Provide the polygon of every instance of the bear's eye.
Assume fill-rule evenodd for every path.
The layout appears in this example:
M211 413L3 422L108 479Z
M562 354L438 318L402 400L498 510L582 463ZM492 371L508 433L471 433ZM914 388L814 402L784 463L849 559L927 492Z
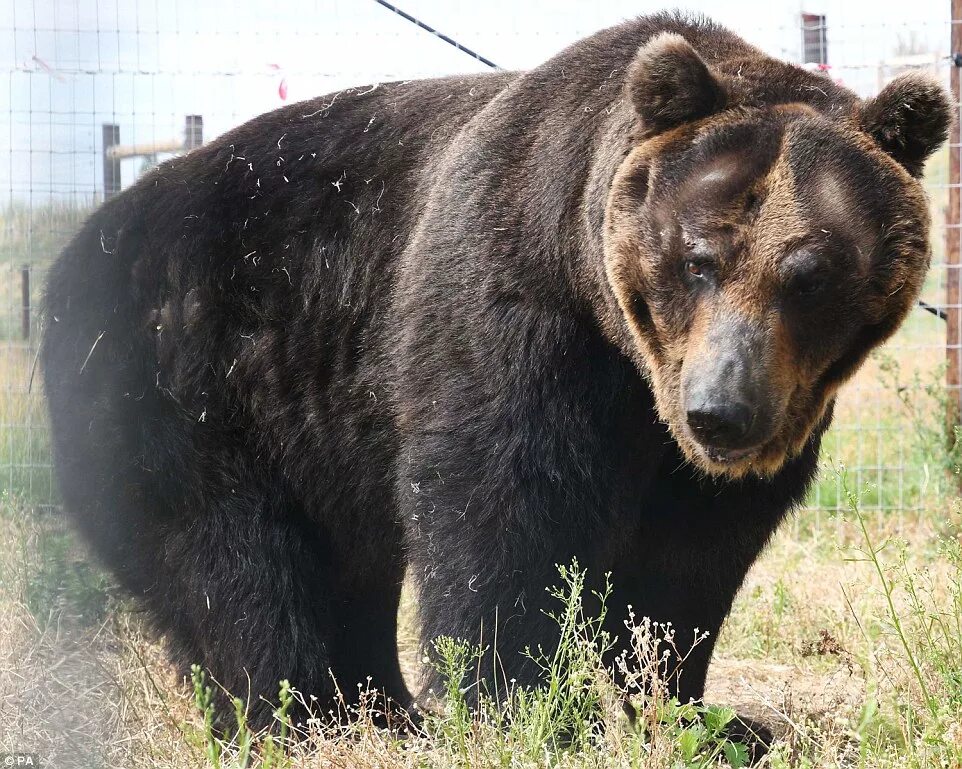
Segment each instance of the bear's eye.
M691 278L698 279L705 279L711 276L713 269L713 264L709 260L687 259L684 266L686 275Z
M797 276L790 282L790 289L793 294L801 296L811 296L821 291L827 284L827 278L825 274L821 272L816 272Z

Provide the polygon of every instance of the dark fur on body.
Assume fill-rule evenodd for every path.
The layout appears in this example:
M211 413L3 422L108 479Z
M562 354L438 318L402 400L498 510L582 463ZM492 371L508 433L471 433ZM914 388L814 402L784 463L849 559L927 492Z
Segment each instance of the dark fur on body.
M229 690L270 698L282 677L303 691L330 698L333 675L348 695L366 678L403 706L411 702L397 663L396 612L406 568L417 582L423 639L451 635L496 644L504 677L531 684L536 673L519 652L526 646L550 648L556 627L541 613L557 564L577 558L596 582L610 571L615 587L608 623L617 636L629 603L638 615L674 624L683 650L696 627L711 634L690 657L677 684L681 698L701 697L713 642L748 568L813 478L820 435L830 417L830 394L800 442L772 472L732 475L693 463L658 415L642 328L610 279L613 245L604 241L613 180L632 149L655 134L726 108L746 110L792 103L835 121L858 113L858 100L826 79L769 59L719 26L662 15L623 24L578 43L535 70L354 89L271 112L152 172L95 213L55 266L48 284L43 364L64 505L124 586L142 599L183 660L203 662ZM657 107L649 125L639 120L625 76L641 45L665 30L683 35L715 74L693 70L687 81L710 101ZM269 718L267 704L254 702L254 720ZM724 98L711 91L713 77L728 83ZM648 191L621 178L640 203Z

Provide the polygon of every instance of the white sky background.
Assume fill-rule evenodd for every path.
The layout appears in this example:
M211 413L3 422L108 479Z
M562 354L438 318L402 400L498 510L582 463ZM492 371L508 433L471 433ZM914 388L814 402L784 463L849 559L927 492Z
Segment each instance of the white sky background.
M359 84L488 69L480 63L368 0L19 0L0 0L0 206L15 200L41 205L49 200L89 202L102 191L101 123L119 123L122 144L174 139L182 136L185 114L202 114L206 141L257 114L284 104L277 90L282 78L286 80L288 103ZM949 0L771 0L763 3L739 1L686 3L684 9L708 14L775 56L797 61L800 45L799 12L826 14L832 75L864 94L874 92L899 41L915 43L945 58L949 52ZM666 8L665 3L644 0L392 0L397 5L505 68L532 68L574 40L629 17ZM122 168L124 187L135 179L141 160L126 160ZM948 61L939 70L947 77Z

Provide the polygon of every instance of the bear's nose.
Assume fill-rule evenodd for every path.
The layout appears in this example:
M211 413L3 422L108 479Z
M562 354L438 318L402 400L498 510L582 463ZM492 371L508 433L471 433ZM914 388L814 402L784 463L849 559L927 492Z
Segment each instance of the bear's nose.
M741 448L753 425L755 418L755 410L745 403L737 402L718 402L704 404L687 411L687 423L699 441L710 446L720 448Z

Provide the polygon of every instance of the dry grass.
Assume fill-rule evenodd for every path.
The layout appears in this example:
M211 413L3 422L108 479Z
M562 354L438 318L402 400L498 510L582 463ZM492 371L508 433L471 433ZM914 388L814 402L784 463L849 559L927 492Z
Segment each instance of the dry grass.
M0 515L0 677L0 752L18 750L39 753L52 766L75 767L109 766L170 768L212 766L202 719L193 702L190 682L178 677L166 663L162 645L144 632L135 607L115 596L100 580L56 515L33 512L7 496ZM895 766L880 752L877 764L865 760L866 725L893 718L900 701L917 696L900 650L886 629L887 608L870 564L853 557L860 542L853 521L840 524L840 542L793 538L787 528L754 568L724 632L709 681L709 698L768 721L782 737L771 766ZM453 765L451 747L423 737L403 741L363 720L354 729L333 733L314 726L313 739L295 749L297 767L420 767ZM543 762L511 761L510 766L677 766L677 746L668 743L634 764L623 721L612 707L608 726L593 754L544 756ZM932 544L949 529L959 532L958 510L941 517L919 516L900 532L908 538L908 567L925 573L933 582L935 603L949 602L951 566ZM475 724L467 734L468 750L456 763L466 766L501 766L490 724ZM409 600L401 618L408 672L417 674ZM879 542L891 532L882 516L868 523ZM911 613L905 593L896 597L901 611Z
M16 493L22 500L42 505L55 504L55 493L51 463L51 454L45 407L42 394L42 378L36 370L37 348L25 344L0 342L0 487Z

